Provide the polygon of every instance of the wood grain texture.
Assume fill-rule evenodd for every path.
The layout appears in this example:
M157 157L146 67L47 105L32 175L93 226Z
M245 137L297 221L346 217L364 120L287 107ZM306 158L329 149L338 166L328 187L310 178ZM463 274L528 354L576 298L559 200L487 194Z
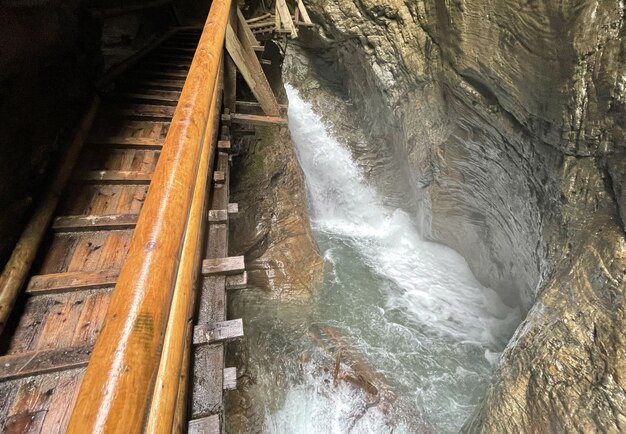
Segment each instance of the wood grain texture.
M218 77L219 61L224 45L224 35L231 3L230 0L215 0L212 4L202 35L169 130L142 210L133 236L128 255L116 284L102 330L93 351L68 428L68 433L99 432L142 433L153 389L176 277L178 255L181 250L186 222L189 215L205 129L214 89L205 83L215 83Z
M0 277L0 333L4 328L5 324L17 297L20 289L24 284L35 257L37 251L59 201L59 198L67 183L95 117L99 104L99 98L95 97L92 101L83 119L73 140L69 146L62 164L45 193L42 201L24 230Z

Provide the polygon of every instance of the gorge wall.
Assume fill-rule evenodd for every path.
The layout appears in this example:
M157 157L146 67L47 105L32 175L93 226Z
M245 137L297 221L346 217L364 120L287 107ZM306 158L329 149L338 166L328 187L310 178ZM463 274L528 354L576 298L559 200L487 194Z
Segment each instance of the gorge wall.
M308 0L307 5L319 30L300 33L306 55L317 59L317 65L337 64L348 92L367 122L369 135L387 138L410 181L423 236L448 244L463 254L481 282L500 290L506 301L522 304L529 312L505 351L485 398L463 429L469 432L618 432L626 430L626 378L619 374L626 369L625 293L626 248L623 229L626 216L624 139L626 131L626 52L625 5L620 1L565 0L532 2L471 0L325 0Z

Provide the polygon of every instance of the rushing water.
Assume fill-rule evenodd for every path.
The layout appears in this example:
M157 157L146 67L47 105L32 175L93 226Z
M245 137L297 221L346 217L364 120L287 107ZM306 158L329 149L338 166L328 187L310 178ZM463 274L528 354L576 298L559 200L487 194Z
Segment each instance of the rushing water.
M504 305L495 292L476 281L463 258L447 247L422 240L411 217L401 210L386 208L374 185L370 185L348 149L337 140L309 104L302 100L296 90L288 86L289 106L289 125L300 163L305 174L313 230L325 262L325 279L313 299L301 304L266 300L260 291L247 292L244 301L250 351L257 375L253 398L264 414L263 431L271 433L416 432L456 432L469 415L486 387L499 355L519 321L519 312Z

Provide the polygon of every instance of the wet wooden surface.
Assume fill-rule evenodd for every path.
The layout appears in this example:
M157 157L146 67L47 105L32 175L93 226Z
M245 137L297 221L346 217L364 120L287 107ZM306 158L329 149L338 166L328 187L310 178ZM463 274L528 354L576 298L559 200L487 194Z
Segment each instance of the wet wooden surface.
M97 114L78 164L56 210L56 218L45 239L25 288L13 311L0 341L0 428L5 432L65 432L92 348L101 329L119 271L126 257L135 225L148 191L150 178L159 159L161 146L168 131L174 107L163 102L177 100L186 73L185 64L190 65L191 54L185 51L176 61L163 60L162 55L169 55L173 51L157 49L118 80L111 96L104 95L102 107ZM158 59L162 62L172 62L178 73L175 78L154 76L146 78L137 72ZM198 38L198 33L189 32L185 35L172 36L167 42L172 47L183 38L193 45Z

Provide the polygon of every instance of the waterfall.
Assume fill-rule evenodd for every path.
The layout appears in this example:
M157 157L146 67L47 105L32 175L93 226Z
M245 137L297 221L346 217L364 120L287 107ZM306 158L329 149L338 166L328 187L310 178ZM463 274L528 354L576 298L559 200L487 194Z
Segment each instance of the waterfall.
M305 175L312 225L327 265L324 284L311 311L304 316L291 309L264 309L269 330L259 339L266 339L265 357L261 357L259 379L266 400L274 402L266 407L264 431L272 433L385 432L455 432L470 413L485 387L502 350L519 321L520 312L505 305L494 291L481 285L472 274L465 260L452 249L421 239L411 216L401 210L386 207L375 186L370 184L348 150L294 88L288 85L286 89L289 99L289 126L299 161ZM330 347L344 346L351 356L341 364L340 370L365 372L378 392L376 401L353 382L336 380L331 356L320 342L326 340ZM281 333L289 335L293 341L275 337ZM282 392L272 391L272 387L280 387Z

